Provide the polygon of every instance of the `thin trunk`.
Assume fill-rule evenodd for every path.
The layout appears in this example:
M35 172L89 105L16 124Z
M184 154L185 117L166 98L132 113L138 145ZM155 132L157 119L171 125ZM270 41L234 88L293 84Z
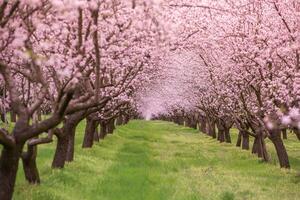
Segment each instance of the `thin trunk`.
M86 125L84 139L82 144L82 148L91 148L93 146L94 136L96 129L96 121L92 119L87 118L87 123Z
M263 138L261 135L259 135L255 138L252 150L252 153L257 154L260 159L261 157L264 161L268 162L269 160L269 155L268 155L264 139Z
M95 142L99 142L100 138L99 137L99 129L98 131L99 127L99 123L97 123L97 126L94 133L94 137L93 138Z
M242 135L241 131L239 131L236 145L237 147L241 147L242 139Z
M300 133L299 129L293 129L294 133L295 133L297 138L298 138L299 141L300 139Z
M100 139L104 139L107 134L107 126L105 122L100 122Z
M196 129L197 129L197 123L193 118L191 121L191 128Z
M66 134L67 134L68 140L67 152L66 157L66 161L68 162L72 162L74 159L74 150L75 142L75 138L77 123L75 123Z
M200 119L200 130L202 133L206 133L206 120L202 119L201 121Z
M218 132L218 139L220 142L221 143L225 142L225 134L223 129L219 129Z
M208 127L209 131L208 129L208 134L214 138L218 137L216 135L215 123L212 121L208 121Z
M180 125L184 125L184 118L180 116L178 118L178 124Z
M262 155L262 157L265 162L269 162L270 159L268 154L264 138L262 137L261 136L259 142L260 140L260 144L262 151L261 149Z
M5 123L6 121L5 122L6 116L5 117L6 114L5 113L1 113L1 121Z
M273 130L271 131L270 132L270 138L275 147L278 158L280 165L281 168L290 168L290 165L288 155L282 139L281 138L281 130Z
M11 110L10 115L11 122L16 122L17 120L17 116L15 112Z
M118 126L122 125L123 123L122 115L121 115L117 117L116 124Z
M256 137L255 136L252 148L252 154L257 154L258 152L258 138Z
M230 129L226 128L224 132L225 136L225 139L226 143L231 143Z
M249 136L246 132L242 132L242 149L247 150L249 150Z
M115 128L114 122L115 122L113 118L112 120L111 120L108 122L107 131L109 134L112 134Z
M19 161L21 154L23 146L22 143L20 146L20 144L13 148L9 148L3 147L1 154L0 163L0 199L3 200L11 200L12 198L13 193L15 184Z
M287 129L282 129L282 137L283 139L287 139Z
M22 156L23 168L26 180L31 184L39 184L40 182L39 172L37 166L36 160L37 154L37 146L35 145L27 145L27 152L23 153Z
M54 157L52 164L52 168L63 168L65 164L66 160L67 153L68 149L68 137L67 135L63 135L58 137L57 138L57 144Z

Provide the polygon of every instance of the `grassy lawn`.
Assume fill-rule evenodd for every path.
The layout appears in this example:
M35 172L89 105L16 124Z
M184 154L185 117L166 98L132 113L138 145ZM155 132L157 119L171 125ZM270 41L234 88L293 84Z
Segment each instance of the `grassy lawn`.
M127 125L119 127L114 134L109 136L91 149L82 151L81 146L85 124L81 123L77 131L75 161L69 164L62 170L51 170L51 163L54 152L55 143L44 145L39 147L38 163L42 182L40 186L30 186L25 182L23 173L20 169L14 196L14 199L21 200L31 199L40 200L56 199L67 200L152 200L165 200L170 199L174 200L219 199L227 200L236 199L244 200L249 199L275 200L284 199L300 199L300 142L291 136L286 142L292 166L292 170L282 170L278 166L272 145L268 144L272 159L270 164L262 163L248 151L244 151L235 147L236 135L233 130L233 144L220 144L216 141L194 130L165 122L155 121L132 121Z

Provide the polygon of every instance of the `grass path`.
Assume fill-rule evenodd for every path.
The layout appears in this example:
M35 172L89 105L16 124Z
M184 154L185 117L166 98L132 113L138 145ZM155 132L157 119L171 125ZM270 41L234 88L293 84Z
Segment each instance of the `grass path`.
M128 125L119 127L114 134L109 136L91 149L82 151L81 145L84 129L84 122L79 125L77 132L75 162L68 164L64 170L52 170L50 166L55 144L40 146L38 160L42 182L41 186L28 186L24 179L23 171L19 170L18 179L14 199L21 200L46 200L50 199L61 200L167 200L177 200L218 199L225 200L238 199L245 200L249 199L264 200L270 199L274 200L278 199L300 200L300 177L299 172L300 168L300 143L293 138L288 141L287 146L291 158L292 166L296 167L291 170L281 170L276 164L266 164L259 162L257 158L246 151L239 150L231 144L221 144L197 131L165 122L155 121L132 121ZM233 133L233 141L236 138ZM273 158L274 152L271 148Z

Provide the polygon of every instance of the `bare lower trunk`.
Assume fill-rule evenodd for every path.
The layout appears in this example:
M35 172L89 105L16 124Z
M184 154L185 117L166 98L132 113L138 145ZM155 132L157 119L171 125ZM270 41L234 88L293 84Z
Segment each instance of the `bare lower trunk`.
M202 133L206 133L206 120L202 119L204 120L200 120L199 127L200 125L200 130Z
M112 134L115 128L115 123L114 125L115 121L114 119L113 119L109 121L107 125L107 132L110 134Z
M242 142L242 135L240 130L239 132L236 145L238 147L240 147Z
M287 129L282 129L282 137L283 139L287 139Z
M225 136L225 139L226 143L231 143L230 129L226 128L224 132Z
M107 134L107 126L105 122L100 122L100 139L104 139Z
M94 136L93 138L95 142L99 142L100 139L99 134L99 129L98 131L99 127L99 124L98 121L95 129Z
M208 135L209 135L214 138L216 138L216 132L215 123L212 121L208 121Z
M92 119L89 119L88 117L85 131L84 139L82 144L82 148L91 148L93 145L94 137L96 129L96 121Z
M68 131L67 135L68 139L68 144L67 148L66 161L68 162L72 162L74 159L74 153L75 141L75 137L77 124L78 123L74 124L72 128Z
M269 155L268 155L266 147L265 142L262 136L256 136L256 138L255 138L252 150L252 153L257 154L260 159L261 157L264 161L268 162L269 160Z
M3 200L11 200L13 195L14 187L16 181L16 177L18 168L19 161L21 154L23 146L23 144L19 144L13 148L7 148L5 147L2 149L0 161L0 199Z
M299 141L300 139L300 133L299 129L295 129L293 130L296 135L296 136L298 139Z
M221 143L225 142L225 134L223 129L219 129L218 132L218 138L217 138L220 142Z
M120 116L118 116L116 121L116 125L119 126L123 124L123 118L120 114Z
M183 117L179 116L178 119L178 124L180 125L184 125L184 121Z
M7 122L5 121L6 119L6 114L5 113L1 113L0 116L0 118L2 122Z
M68 136L66 135L64 135L57 138L57 144L54 157L52 164L52 168L63 168L65 164L66 160L67 153L68 149Z
M31 184L38 184L40 183L40 179L36 161L37 153L37 147L36 145L32 146L31 145L27 145L27 152L22 154L22 156L23 168L26 180Z
M249 136L246 132L242 132L242 149L247 150L249 150Z
M283 142L281 138L281 130L274 130L270 131L270 138L275 147L278 158L280 165L281 168L290 168L290 165L288 155L285 147Z
M16 122L17 120L17 116L15 112L13 110L12 112L11 110L10 115L11 122Z

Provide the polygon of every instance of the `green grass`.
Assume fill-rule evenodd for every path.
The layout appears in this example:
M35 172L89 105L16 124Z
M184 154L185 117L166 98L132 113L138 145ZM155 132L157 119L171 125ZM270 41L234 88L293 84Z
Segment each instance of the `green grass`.
M240 150L234 146L236 135L233 130L233 144L220 144L216 141L194 130L165 122L155 121L132 121L127 125L119 127L114 134L109 136L91 149L82 151L81 146L85 122L81 123L77 130L75 161L69 164L62 170L51 170L51 165L55 144L43 145L39 147L38 163L42 182L40 186L30 186L25 182L23 172L19 170L14 199L19 200L27 200L31 199L40 200L56 199L67 200L158 200L182 200L213 199L228 200L239 199L243 200L252 199L272 200L281 199L300 199L300 157L299 153L300 144L294 137L290 137L286 143L293 169L289 170L281 170L276 161L273 147L268 143L273 161L269 164L262 163L248 151Z

